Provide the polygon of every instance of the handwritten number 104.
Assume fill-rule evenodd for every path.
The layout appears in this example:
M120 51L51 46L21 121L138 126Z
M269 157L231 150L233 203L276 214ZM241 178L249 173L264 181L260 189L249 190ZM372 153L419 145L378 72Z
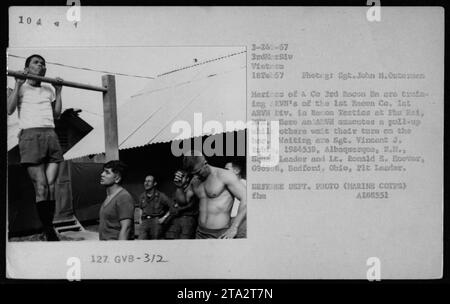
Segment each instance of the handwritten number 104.
M32 23L32 19L31 17L27 17L25 20L23 16L19 16L19 24L25 24L23 23L30 24ZM42 25L42 22L40 17L36 22L36 25Z

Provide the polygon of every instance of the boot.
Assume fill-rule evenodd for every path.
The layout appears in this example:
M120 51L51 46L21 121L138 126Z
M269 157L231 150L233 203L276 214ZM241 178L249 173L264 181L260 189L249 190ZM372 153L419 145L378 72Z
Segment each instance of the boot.
M43 230L44 234L46 237L47 241L59 241L59 239L53 227L53 220L55 208L55 201L53 200L49 200L45 201L37 202L36 206L38 213L40 219L43 226Z

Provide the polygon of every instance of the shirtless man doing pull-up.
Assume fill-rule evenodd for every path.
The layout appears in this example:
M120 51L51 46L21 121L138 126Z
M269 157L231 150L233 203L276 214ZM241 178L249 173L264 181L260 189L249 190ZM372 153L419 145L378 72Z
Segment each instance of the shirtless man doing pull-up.
M177 187L176 194L178 204L189 204L195 195L199 200L199 218L196 236L197 239L215 238L230 239L234 238L238 231L239 226L245 218L247 205L246 200L246 189L234 173L228 170L209 165L201 153L195 151L188 156L184 156L183 162L184 171L188 172L188 177L180 171L175 172L174 182ZM236 217L231 222L231 211L235 197L240 200L240 205Z

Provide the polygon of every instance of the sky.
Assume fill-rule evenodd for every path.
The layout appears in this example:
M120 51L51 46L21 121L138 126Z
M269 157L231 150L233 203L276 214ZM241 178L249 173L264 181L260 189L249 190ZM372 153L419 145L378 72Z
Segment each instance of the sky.
M180 68L242 51L242 47L103 47L101 48L49 48L45 49L29 48L11 48L7 51L9 55L25 57L36 53L42 55L47 60L47 77L60 77L66 80L92 85L101 86L101 76L106 73L71 68L52 64L57 63L71 66L87 68L97 70L156 78L160 74ZM81 109L80 117L90 124L95 125L102 121L103 112L102 103L102 93L65 87L62 91L63 109L72 108ZM116 94L118 107L125 102L133 95L141 91L153 80L151 79L131 77L116 75ZM8 70L21 71L24 67L25 59L8 56L7 66ZM14 87L14 78L8 77L7 84L9 89Z

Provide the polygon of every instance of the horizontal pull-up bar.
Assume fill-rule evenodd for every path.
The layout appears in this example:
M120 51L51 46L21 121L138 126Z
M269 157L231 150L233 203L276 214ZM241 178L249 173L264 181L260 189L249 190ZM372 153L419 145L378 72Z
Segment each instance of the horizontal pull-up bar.
M30 79L53 84L82 89L94 91L104 92L108 92L108 88L104 87L100 87L89 85L73 82L64 80L62 81L53 78L38 76L36 75L26 74L22 72L11 71L7 71L7 75L12 77Z
M113 75L102 75L102 83L103 87L99 87L67 81L62 81L52 78L33 75L15 71L7 71L7 75L13 77L24 79L30 79L53 84L60 85L82 89L103 92L103 112L105 138L105 151L106 161L115 160L119 160L118 138L117 115L116 95L115 76Z

